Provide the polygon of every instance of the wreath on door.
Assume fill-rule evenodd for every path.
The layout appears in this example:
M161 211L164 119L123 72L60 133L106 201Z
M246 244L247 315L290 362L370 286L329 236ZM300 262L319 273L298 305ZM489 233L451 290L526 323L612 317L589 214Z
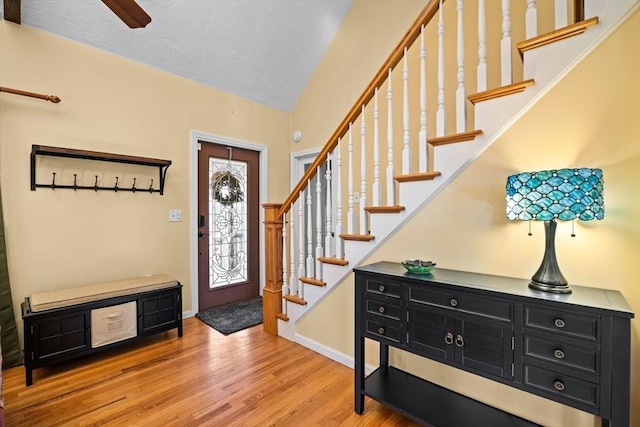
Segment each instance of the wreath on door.
M223 205L227 206L244 200L244 193L241 180L230 171L220 171L213 174L211 178L211 188L213 192L213 198L215 200Z

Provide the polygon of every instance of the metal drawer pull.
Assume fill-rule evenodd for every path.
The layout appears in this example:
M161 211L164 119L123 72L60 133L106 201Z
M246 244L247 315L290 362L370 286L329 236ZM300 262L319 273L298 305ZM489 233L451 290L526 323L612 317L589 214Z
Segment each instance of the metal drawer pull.
M453 297L450 301L450 305L453 307L456 307L458 305L458 301L454 298Z
M461 335L457 335L455 340L455 344L459 347L463 347L464 345L464 341L462 336Z
M384 314L385 312L385 308L384 306L380 306L378 309L379 313Z
M379 285L378 290L381 292L385 292L385 286L383 285Z
M385 328L383 327L379 327L378 332L379 334L383 335L385 331Z
M565 322L561 319L557 318L559 319L555 319L554 322L555 326L559 328L564 328L565 326Z
M554 349L554 356L559 359L563 359L565 357L565 353L561 350L560 349L556 349L555 351Z
M554 383L554 388L559 391L563 391L565 387L561 380L556 380Z
M445 336L444 340L446 344L448 344L449 345L453 343L453 334L450 332L448 332Z

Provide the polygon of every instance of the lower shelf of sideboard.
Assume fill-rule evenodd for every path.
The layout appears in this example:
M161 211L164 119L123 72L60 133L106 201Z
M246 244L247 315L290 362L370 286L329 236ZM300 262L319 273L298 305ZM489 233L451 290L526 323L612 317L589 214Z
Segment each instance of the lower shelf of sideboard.
M378 369L369 375L365 380L364 395L380 402L406 416L426 425L454 427L466 427L475 425L521 427L531 427L539 425L526 420L437 385L392 367Z

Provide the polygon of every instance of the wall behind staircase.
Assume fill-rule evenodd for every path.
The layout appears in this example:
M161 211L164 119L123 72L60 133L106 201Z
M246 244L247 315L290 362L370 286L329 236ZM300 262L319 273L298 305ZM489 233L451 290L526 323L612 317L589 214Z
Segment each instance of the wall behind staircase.
M637 77L640 73L640 13L636 12L620 27L428 205L419 212L410 223L384 244L366 263L382 260L429 259L436 261L440 267L527 278L533 274L541 261L544 244L544 234L542 224L532 223L533 237L527 237L527 223L511 223L506 220L504 210L504 190L506 177L515 172L567 167L600 167L604 170L606 215L604 220L576 224L576 238L570 238L571 224L560 224L556 238L558 260L564 274L573 284L620 290L637 314L632 323L632 402L640 401L640 272L637 261L640 257L640 84ZM406 353L393 352L391 362L416 374L547 426L593 426L596 418L587 414L436 363L422 360ZM353 279L352 275L297 324L297 332L338 352L353 355ZM640 407L632 406L631 425L640 425ZM367 356L376 354L371 347ZM374 364L378 361L373 358L367 361Z

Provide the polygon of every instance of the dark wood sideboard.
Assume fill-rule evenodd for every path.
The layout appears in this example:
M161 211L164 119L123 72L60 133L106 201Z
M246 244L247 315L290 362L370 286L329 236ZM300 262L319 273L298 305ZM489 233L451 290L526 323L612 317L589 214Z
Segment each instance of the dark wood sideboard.
M408 273L399 263L381 262L355 268L355 412L363 414L365 395L376 400L421 423L447 427L480 425L503 426L530 426L535 424L407 373L389 364L389 347L397 348L529 392L601 417L603 426L629 426L630 402L630 320L635 315L619 291L586 287L572 286L573 293L562 295L528 289L529 280L436 268L426 276ZM380 343L380 367L365 377L365 337Z

